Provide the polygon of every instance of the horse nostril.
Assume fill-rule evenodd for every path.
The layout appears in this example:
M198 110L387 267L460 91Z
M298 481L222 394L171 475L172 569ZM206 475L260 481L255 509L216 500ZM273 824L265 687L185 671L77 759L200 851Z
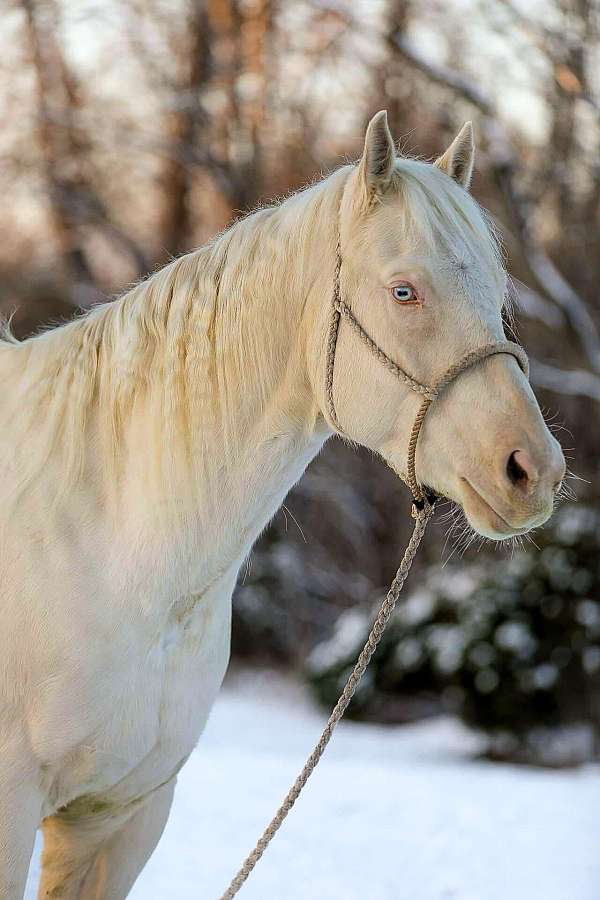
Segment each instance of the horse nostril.
M509 457L506 466L507 475L511 483L515 486L525 490L527 489L533 473L529 458L524 451L518 450L512 452Z

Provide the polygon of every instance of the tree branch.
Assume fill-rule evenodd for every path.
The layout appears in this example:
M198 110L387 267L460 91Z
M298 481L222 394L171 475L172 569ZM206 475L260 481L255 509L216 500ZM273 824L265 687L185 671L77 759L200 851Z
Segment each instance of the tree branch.
M554 366L531 359L530 363L532 383L536 386L559 394L586 397L600 403L600 377L585 370L572 370L566 371Z

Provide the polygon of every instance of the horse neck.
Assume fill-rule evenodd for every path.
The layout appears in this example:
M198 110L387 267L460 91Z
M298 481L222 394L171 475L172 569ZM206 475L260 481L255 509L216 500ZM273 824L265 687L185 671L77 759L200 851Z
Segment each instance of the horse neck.
M320 402L311 373L311 348L325 345L330 292L335 261L335 220L323 210L325 203L336 209L336 198L326 198L324 185L310 197L293 198L281 208L263 211L237 225L219 241L191 256L197 270L197 289L188 313L176 313L179 300L176 289L171 291L171 317L179 315L184 328L185 359L178 374L170 372L170 361L161 363L162 379L154 378L145 402L130 422L130 470L125 482L138 492L137 502L152 496L151 483L159 494L167 493L172 506L196 510L204 526L208 522L217 547L228 544L227 556L243 555L331 433L320 412ZM173 447L176 457L186 456L189 466L156 464L157 454L163 462ZM331 244L331 267L326 266L326 249ZM154 442L148 440L148 428L156 428ZM236 546L231 545L231 537L243 535ZM172 343L175 348L182 343L181 333ZM188 445L181 443L180 434L188 435ZM184 292L183 305L191 301Z
M117 533L135 535L142 543L146 535L170 533L159 521L185 523L172 531L173 540L193 531L227 558L244 554L331 432L321 414L325 375L324 358L337 233L337 210L343 182L337 175L275 209L262 211L239 223L211 245L179 259L116 301L70 324L14 347L0 346L0 367L14 388L0 412L0 420L15 450L12 465L19 498L31 486L49 509L53 505L76 516L84 495L89 519L117 517ZM71 490L78 481L82 491Z

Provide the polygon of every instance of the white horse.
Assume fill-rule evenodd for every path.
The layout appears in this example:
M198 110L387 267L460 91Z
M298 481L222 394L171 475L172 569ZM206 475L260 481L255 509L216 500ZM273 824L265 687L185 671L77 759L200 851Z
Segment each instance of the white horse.
M17 344L7 332L0 345L0 888L2 900L22 898L36 828L44 827L40 898L124 898L153 850L167 820L178 772L197 743L228 664L231 601L238 570L258 535L333 431L326 401L325 353L338 241L342 256L341 287L345 301L377 344L417 380L427 384L468 350L502 338L505 274L495 239L468 190L473 162L472 130L467 124L435 165L396 157L384 112L369 123L362 159L280 204L246 217L208 245L175 261L116 301L62 327ZM565 466L560 448L547 429L528 382L511 355L497 355L470 369L446 390L425 421L416 459L419 481L460 504L475 531L496 539L524 532L548 519ZM376 452L403 475L408 436L420 399L386 370L343 322L337 344L334 388L337 419L348 437Z

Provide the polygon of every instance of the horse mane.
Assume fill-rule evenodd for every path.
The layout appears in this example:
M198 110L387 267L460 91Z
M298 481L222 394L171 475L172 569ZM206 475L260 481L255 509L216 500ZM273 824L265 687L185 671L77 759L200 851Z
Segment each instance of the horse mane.
M192 430L202 439L202 426L219 430L226 446L234 453L237 436L246 424L240 418L239 399L254 390L258 410L269 402L271 384L284 357L302 309L285 298L306 290L307 257L316 234L331 231L331 258L333 267L337 216L344 169L273 206L259 209L236 222L203 247L177 258L112 301L97 305L72 321L17 342L6 324L0 337L0 373L20 380L23 397L15 404L14 417L23 436L22 486L41 472L59 447L62 455L62 489L79 478L85 462L86 424L96 416L105 460L111 462L111 477L116 480L126 434L125 426L142 402L148 402L146 445L158 465L157 476L175 475L174 466L193 455ZM24 435L36 433L36 452Z
M23 455L20 465L23 484L41 471L60 446L63 458L62 489L80 477L85 462L86 426L92 416L96 416L104 459L112 461L110 481L116 482L128 424L142 401L147 402L145 444L156 464L154 478L175 473L178 461L198 456L193 440L202 439L203 428L219 431L223 446L235 449L237 436L248 424L240 413L240 397L254 390L255 410L268 404L276 373L284 365L290 344L299 331L300 305L285 300L289 296L307 296L306 277L316 266L309 258L318 247L319 269L327 252L333 269L341 198L350 167L345 167L275 206L260 209L232 225L208 244L173 261L114 301L97 306L73 321L18 343L6 327L0 337L0 369L5 361L17 373L24 393L14 410L21 420ZM401 158L396 165L392 189L403 197L403 227L406 240L442 242L457 259L469 252L483 253L491 267L504 273L498 241L482 211L466 191L425 163ZM36 435L35 454L25 436L33 431Z

